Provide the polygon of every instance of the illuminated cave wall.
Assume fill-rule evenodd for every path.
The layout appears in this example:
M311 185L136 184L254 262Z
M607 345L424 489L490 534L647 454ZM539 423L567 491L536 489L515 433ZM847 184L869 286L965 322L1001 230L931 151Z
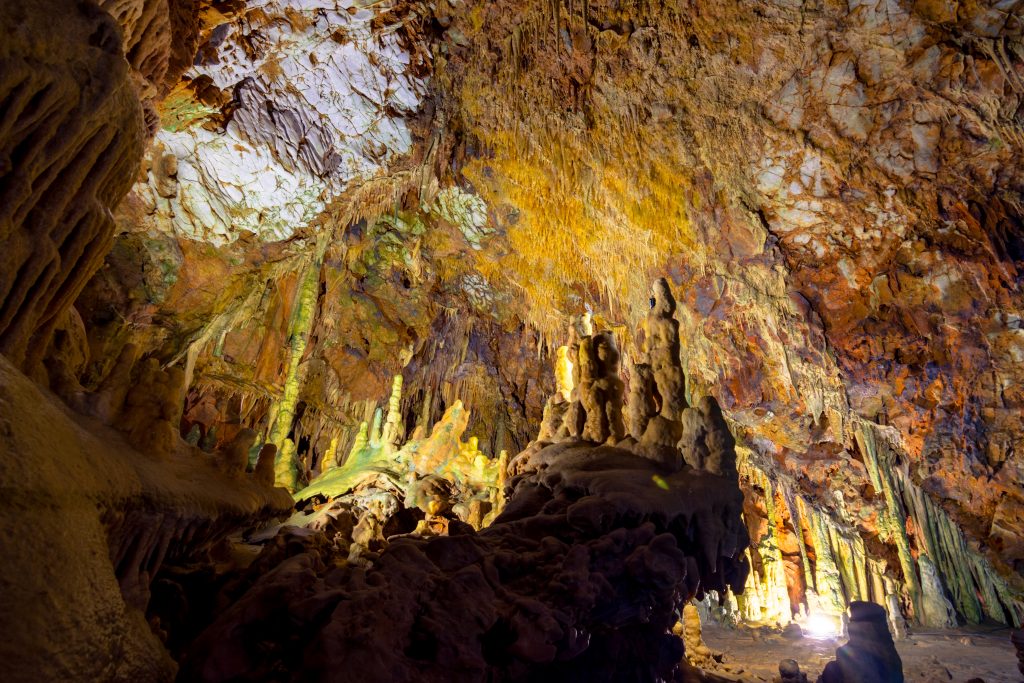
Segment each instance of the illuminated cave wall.
M946 599L962 619L1019 621L1024 529L1020 428L1022 183L1024 62L1019 2L714 3L710 2L395 2L358 10L353 2L196 2L198 58L158 101L159 126L134 188L116 213L118 241L66 320L54 320L60 344L79 345L81 383L92 388L108 373L126 343L185 372L187 389L180 434L208 449L227 444L244 427L293 450L298 477L315 476L329 451L348 453L360 427L387 398L393 374L405 378L402 411L407 428L434 423L455 400L463 400L485 452L517 451L532 437L553 383L549 368L567 315L585 310L619 335L627 362L654 275L669 277L680 304L684 364L693 394L714 393L750 456L746 480L757 582L778 587L755 608L768 621L796 612L811 586L820 602L893 593L906 611L931 624L947 620Z

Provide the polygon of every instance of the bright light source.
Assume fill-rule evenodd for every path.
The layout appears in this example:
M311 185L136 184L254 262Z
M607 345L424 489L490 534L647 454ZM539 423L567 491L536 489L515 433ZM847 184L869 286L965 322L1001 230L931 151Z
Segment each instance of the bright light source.
M838 637L840 633L839 618L821 613L812 613L807 619L803 627L807 636L812 638L821 639L833 639Z

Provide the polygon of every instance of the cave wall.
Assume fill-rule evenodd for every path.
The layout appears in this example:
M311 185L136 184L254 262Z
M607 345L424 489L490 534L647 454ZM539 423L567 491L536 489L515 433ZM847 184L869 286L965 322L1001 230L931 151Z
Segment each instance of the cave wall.
M714 392L766 471L792 476L807 495L872 544L881 537L905 559L888 558L896 577L931 553L912 514L873 485L860 435L882 431L895 454L884 466L908 481L967 532L970 546L987 557L1018 590L1020 559L1011 540L1021 502L1020 465L1007 430L1019 412L1020 204L1022 31L1020 3L879 2L630 3L492 3L455 14L465 49L453 49L442 81L455 125L476 153L462 169L490 206L514 205L506 236L514 252L484 272L502 270L526 290L526 301L588 299L613 320L639 316L646 293L636 272L668 272L679 294L688 374L694 393ZM945 575L946 591L958 580Z
M689 391L716 395L760 470L792 481L803 497L863 541L890 578L917 594L922 564L938 564L908 490L919 491L965 535L962 541L1020 592L1022 487L1016 442L1020 366L1021 10L1019 2L542 3L505 0L492 3L400 3L374 14L341 15L335 1L316 6L220 4L205 22L196 61L162 105L160 130L135 186L116 215L123 236L79 304L89 335L95 377L128 340L165 361L186 363L191 385L182 433L217 426L219 443L245 425L269 437L282 407L291 420L277 428L312 474L331 446L342 451L388 395L392 375L404 375L406 424L431 423L455 397L464 400L490 453L524 446L551 382L545 370L567 314L589 307L602 325L623 332L642 319L651 275L668 274L679 300ZM398 136L381 140L373 127L294 130L315 111L325 115L317 84L373 77L377 95L342 90L331 106L348 113L370 106ZM868 463L866 434L893 452L883 466L910 487L887 497ZM320 292L297 338L295 326L299 287L316 267ZM274 173L283 213L265 211L270 189L214 173ZM298 65L294 49L308 43L344 56ZM941 592L955 594L960 580L946 576ZM222 150L231 144L240 157L225 165ZM297 92L278 92L288 78ZM621 335L627 360L635 350Z
M53 10L67 13L69 34L56 51L29 38L45 32L44 19L25 3L5 4L3 119L0 191L5 192L2 353L67 398L99 388L127 349L184 373L180 434L210 452L227 446L245 427L284 447L310 475L331 450L342 452L403 375L405 425L431 424L458 398L472 413L470 428L491 455L525 446L553 384L548 368L567 315L589 308L602 326L619 332L627 361L637 353L628 334L644 316L651 277L667 275L678 297L689 392L716 396L758 472L773 477L861 544L887 578L904 587L906 610L920 613L929 564L962 619L1019 617L1023 493L1018 451L1022 345L1020 323L1022 96L1024 85L1021 2L533 2L406 2L358 11L347 2L91 2L68 10L53 0ZM970 592L999 593L990 570L1007 586L992 608L971 604Z

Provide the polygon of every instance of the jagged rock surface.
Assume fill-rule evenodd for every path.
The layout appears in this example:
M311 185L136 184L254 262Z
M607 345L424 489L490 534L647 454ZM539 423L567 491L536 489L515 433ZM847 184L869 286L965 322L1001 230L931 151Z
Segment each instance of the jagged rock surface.
M849 642L837 649L836 660L826 665L817 683L903 683L904 678L901 660L890 633L884 608L877 604L857 601L850 604Z
M151 583L163 566L202 558L219 540L238 529L289 511L293 502L285 492L250 481L226 478L200 451L181 448L161 459L131 449L117 433L94 421L74 417L0 357L0 443L5 454L0 472L0 485L5 493L0 509L4 558L0 566L0 580L6 588L0 598L0 629L5 635L0 646L7 681L58 680L171 681L176 667L144 619L144 611L150 599Z
M369 499L347 539L335 535L332 547L295 555L259 581L200 636L184 657L183 681L259 680L273 671L288 671L291 678L382 681L575 680L622 681L683 680L683 640L671 632L688 600L709 593L741 592L749 569L744 553L749 539L740 515L744 503L735 468L713 472L684 465L680 455L663 463L630 451L637 441L624 436L618 350L612 333L584 329L567 356L576 358L579 384L571 392L563 379L556 396L573 398L577 435L570 430L554 443L537 441L516 457L505 508L492 524L478 532L455 520L447 524L448 536L378 538L379 558L362 550L397 510L396 487L388 469L403 451L389 455L395 444L383 443L380 411L361 451L350 455L357 469L329 472L301 498L335 488L345 494L356 486L355 474L374 485L352 495ZM358 508L331 505L304 522L308 526L337 528L341 517ZM413 468L444 472L438 461L413 447L409 455ZM684 381L677 359L668 370ZM731 442L718 440L718 449L733 451ZM336 561L343 553L351 562L340 567ZM735 463L735 452L721 458Z
M665 488L656 483L661 471L654 463L613 447L569 443L552 445L534 455L539 471L516 480L508 507L489 529L427 539L395 538L369 568L338 567L329 553L312 551L295 556L262 579L201 636L185 658L182 681L260 680L273 671L289 671L287 678L386 681L476 681L490 676L505 680L649 680L672 675L683 653L682 641L668 633L686 599L697 592L742 584L745 531L739 520L741 494L731 480L689 470L664 476Z
M61 0L36 2L15 0L0 7L0 215L0 350L12 361L37 373L53 327L100 265L112 245L114 226L110 211L126 193L143 148L145 131L138 97L124 58L118 26L106 13L94 6ZM52 17L62 17L56 32ZM42 41L39 36L53 36L53 41Z

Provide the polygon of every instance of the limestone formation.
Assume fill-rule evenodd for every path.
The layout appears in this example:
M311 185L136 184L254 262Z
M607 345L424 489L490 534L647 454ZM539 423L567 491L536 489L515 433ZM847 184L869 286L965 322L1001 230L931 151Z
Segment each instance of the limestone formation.
M650 365L646 363L634 363L630 377L630 388L627 406L627 426L629 434L638 439L643 436L651 419L658 414L654 377Z
M274 487L275 481L275 476L274 465L276 461L277 447L273 444L264 444L260 450L256 464L253 472L254 480L261 485L270 488Z
M716 659L715 655L703 640L700 615L696 606L692 602L686 604L683 609L681 622L674 627L673 632L682 637L685 646L686 660L691 666L707 669L721 659L721 654Z
M432 428L429 435L411 438L403 443L386 441L381 431L394 433L395 414L400 411L400 379L395 379L386 419L380 409L376 410L373 428L361 425L350 453L342 464L326 469L295 495L301 506L313 499L326 498L331 504L330 516L347 512L356 501L374 501L361 516L357 542L365 545L371 541L374 548L384 543L386 531L394 534L397 525L410 521L422 532L433 534L446 532L452 520L467 524L472 528L481 528L495 518L502 508L508 457L504 452L494 459L479 450L479 440L475 437L462 441L470 415L457 400ZM308 510L296 514L289 523L305 525L318 524L316 513L311 521ZM373 518L363 520L366 513Z
M679 446L686 464L695 469L706 470L715 474L727 475L736 473L735 448L735 440L726 423L716 399L710 395L700 399L697 406L683 409L681 420L682 430Z
M685 379L680 362L681 349L678 322L675 318L676 302L667 281L662 278L655 281L651 289L651 309L647 317L646 330L648 336L646 342L647 359L658 391L659 415L670 422L678 421L683 409L687 407Z
M292 674L315 679L329 674L334 680L449 681L488 678L527 680L653 680L672 677L684 653L682 641L669 632L683 603L697 592L741 585L746 571L742 558L747 535L738 515L743 501L735 482L703 472L682 471L665 476L661 487L657 464L612 447L567 441L546 446L532 456L533 471L515 478L508 507L491 526L476 533L467 528L446 536L393 538L368 569L334 563L329 551L309 549L261 574L237 603L221 613L185 654L182 676L193 681L224 681L245 673L258 676L286 665ZM245 643L228 635L241 629L248 634Z
M249 462L250 452L257 440L258 435L253 429L241 429L221 455L221 463L224 470L229 476L240 477L245 471ZM260 481L260 477L256 477L256 481Z
M854 601L850 604L849 642L837 649L836 660L828 663L819 679L819 683L902 683L904 679L902 663L888 628L885 610L875 603Z
M586 337L580 342L578 357L581 368L579 388L580 403L585 413L585 423L581 437L585 441L615 444L625 436L622 414L624 384L619 376L619 353L613 335L607 331L592 337Z
M118 429L127 433L129 441L141 451L160 457L171 453L180 439L179 426L184 395L184 373L182 369L174 367L162 370L158 359L150 357L144 360L138 369L125 399L125 404L115 422Z
M12 589L0 592L0 646L6 680L93 680L170 682L176 666L147 623L145 613L156 578L168 567L206 562L212 550L228 535L288 512L293 504L287 493L244 478L227 477L203 454L180 442L179 451L160 460L134 449L121 434L86 418L77 418L25 378L5 359L0 357L0 445L9 456L0 474L0 486L5 492L0 517L5 533L18 542L5 543L0 581ZM55 609L40 609L40 595L55 601ZM40 513L40 491L48 491L45 513Z
M723 618L792 633L834 628L852 601L851 639L825 678L898 678L874 603L883 604L895 639L911 628L1024 623L1024 462L1019 449L1024 391L1024 0L691 3L510 0L0 0L0 529L0 659L10 680L168 680L182 658L182 679L354 678L689 680L668 630L686 599L714 591ZM564 311L578 311L566 347L555 350Z

